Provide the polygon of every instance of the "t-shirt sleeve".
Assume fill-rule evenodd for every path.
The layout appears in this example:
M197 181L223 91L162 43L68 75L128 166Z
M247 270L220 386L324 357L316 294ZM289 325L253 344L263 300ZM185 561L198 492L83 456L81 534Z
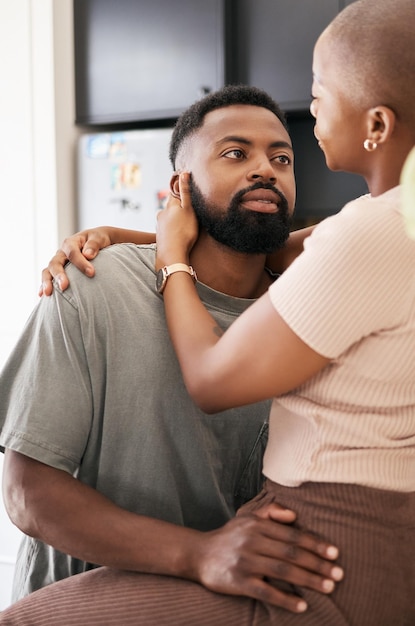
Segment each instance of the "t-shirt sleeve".
M53 296L42 299L30 317L18 342L7 362L0 377L0 445L14 450L57 468L73 473L78 466L87 442L92 412L92 403L88 369L83 345L81 328L77 308L56 289Z
M373 199L362 198L349 204L340 213L321 222L306 241L304 251L275 283L269 288L269 294L274 307L294 332L315 351L331 359L336 358L351 346L369 334L397 326L407 313L413 293L407 294L408 271L413 271L413 250L406 250L399 213L387 203L376 206ZM405 256L408 252L410 258L406 261Z

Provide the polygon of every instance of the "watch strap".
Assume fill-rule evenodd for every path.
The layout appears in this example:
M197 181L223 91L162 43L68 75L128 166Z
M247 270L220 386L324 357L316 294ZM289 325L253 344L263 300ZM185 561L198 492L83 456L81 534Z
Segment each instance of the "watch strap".
M158 291L161 295L165 288L167 281L168 277L175 273L180 271L188 273L193 279L195 283L197 280L197 276L195 271L192 266L182 263L176 263L168 266L165 266L158 271L162 274L162 279L158 286Z
M183 263L176 263L163 267L166 278L174 273L179 271L183 271L189 273L195 280L197 279L196 274L192 266Z

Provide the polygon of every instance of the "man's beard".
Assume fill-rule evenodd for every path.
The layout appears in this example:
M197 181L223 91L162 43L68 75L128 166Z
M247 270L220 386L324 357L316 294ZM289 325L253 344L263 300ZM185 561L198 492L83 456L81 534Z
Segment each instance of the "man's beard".
M197 185L191 176L190 181L190 188L192 205L199 223L199 227L203 229L216 241L239 252L251 254L268 254L278 249L282 248L289 236L291 223L287 200L282 192L270 183L258 182L251 186L240 191L234 195L226 211L206 201ZM280 199L279 207L277 213L262 213L242 208L240 204L244 195L248 192L259 188L270 189L276 193Z

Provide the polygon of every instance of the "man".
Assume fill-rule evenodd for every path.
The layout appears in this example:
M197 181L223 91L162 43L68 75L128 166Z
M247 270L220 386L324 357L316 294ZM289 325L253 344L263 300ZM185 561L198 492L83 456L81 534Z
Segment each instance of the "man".
M273 505L258 516L232 518L238 505L257 493L269 402L207 416L197 409L187 394L165 324L162 291L170 271L194 271L200 295L223 329L264 292L273 279L265 268L265 254L285 244L295 199L292 147L282 112L267 94L249 87L228 87L194 104L180 117L173 134L170 153L173 166L190 168L193 173L193 198L202 230L191 255L192 268L170 268L155 278L155 246L116 245L101 252L95 263L97 274L92 282L69 267L70 288L43 299L30 319L0 379L0 443L6 450L4 468L4 498L11 519L26 535L19 553L14 586L14 600L48 584L102 564L119 569L174 575L199 581L214 589L257 597L266 593L269 601L297 611L298 597L282 594L264 581L264 577L275 577L323 591L331 591L332 563L325 560L328 544L295 532L281 522L292 522L294 515ZM212 573L210 565L220 553L223 564ZM177 172L171 182L173 195L179 193ZM243 546L244 567L236 567Z

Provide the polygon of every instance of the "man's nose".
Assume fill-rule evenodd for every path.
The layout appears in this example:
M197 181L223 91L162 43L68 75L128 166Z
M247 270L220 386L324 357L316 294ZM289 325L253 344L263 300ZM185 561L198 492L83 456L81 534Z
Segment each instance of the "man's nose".
M252 167L248 174L248 178L253 181L262 180L268 182L275 183L277 179L275 171L272 165L268 159L263 159L256 163L255 167Z

